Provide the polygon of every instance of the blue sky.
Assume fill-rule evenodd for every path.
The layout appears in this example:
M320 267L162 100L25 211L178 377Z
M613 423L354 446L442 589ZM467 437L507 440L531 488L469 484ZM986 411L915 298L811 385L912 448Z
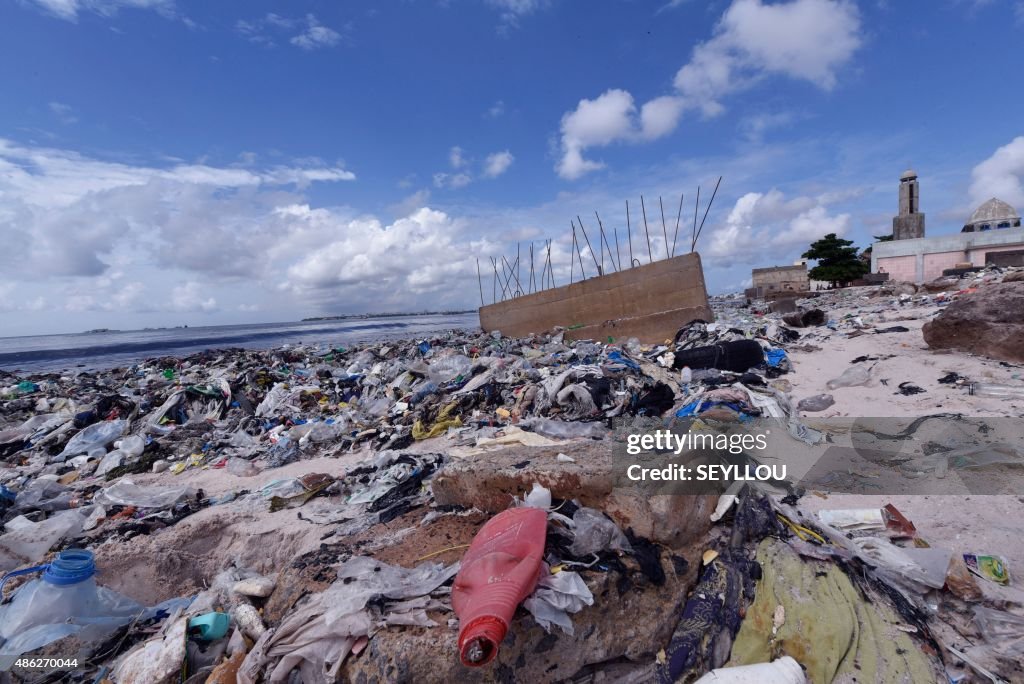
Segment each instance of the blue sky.
M955 232L977 204L993 195L1024 208L1024 71L1020 49L1024 1L937 0L926 3L830 0L605 0L408 0L392 2L203 2L183 0L13 0L0 5L0 236L0 335L281 320L334 313L459 308L479 305L475 259L515 253L516 243L553 238L556 282L568 280L572 216L617 227L625 250L625 200L638 211L641 193L651 209L663 195L671 233L681 191L691 223L696 186L705 198L719 175L725 176L700 242L709 288L715 292L741 289L755 267L792 262L817 236L836 231L864 246L890 229L899 174L909 165L918 170L928 234ZM659 224L651 226L655 252L664 253Z

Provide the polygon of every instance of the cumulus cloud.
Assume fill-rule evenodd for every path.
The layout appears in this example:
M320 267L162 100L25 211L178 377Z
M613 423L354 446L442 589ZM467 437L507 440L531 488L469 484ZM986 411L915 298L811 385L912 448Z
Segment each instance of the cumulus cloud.
M718 115L724 108L722 98L762 79L775 75L806 81L824 90L831 90L837 83L837 72L853 55L860 46L860 18L856 6L848 0L792 0L768 5L762 0L734 0L717 24L712 38L694 47L689 61L679 69L674 78L675 92L646 101L638 110L632 94L622 89L611 89L594 99L582 99L574 110L563 115L561 122L561 158L557 166L558 175L571 180L603 167L602 162L585 158L587 148L606 146L616 142L643 142L658 139L674 131L686 110L699 110L706 117Z
M700 238L705 246L700 251L710 263L765 263L769 260L790 260L807 249L810 243L832 232L842 236L850 229L850 214L830 214L824 199L801 196L787 199L781 191L773 189L765 193L751 192L742 196L737 200L726 218L720 225L712 227L711 233Z
M514 161L514 157L508 149L500 152L496 152L487 156L484 163L483 175L488 178L495 178L505 173Z
M683 103L678 97L670 96L659 97L644 104L638 113L633 97L629 92L621 89L611 89L592 100L582 99L574 110L563 115L561 126L563 155L558 167L559 175L568 179L578 178L586 173L604 167L603 163L585 159L582 154L587 148L605 146L617 141L642 141L653 140L669 133L676 127Z
M1024 144L1024 136L1018 136L1007 144L999 148L988 158L981 162L973 168L970 190L971 199L975 206L992 197L998 198L1012 205L1019 211L1024 210Z
M314 182L334 182L354 179L354 174L341 167L272 167L264 169L244 169L182 164L170 167L138 166L98 160L60 149L23 146L0 138L0 239L14 246L0 254L0 267L7 271L58 276L99 276L108 271L114 254L138 242L147 253L162 254L166 263L193 269L209 267L224 273L247 273L256 267L252 248L253 230L248 222L254 207L274 201L273 193L288 188L301 189Z
M700 106L707 116L721 111L720 98L762 77L775 74L809 82L825 90L833 89L837 81L836 71L850 59L861 44L859 14L855 5L847 0L794 0L785 3L767 4L760 0L735 0L720 20L714 38L695 47L691 61L680 69L675 78L675 86L689 106Z
M476 292L474 257L503 253L503 246L480 237L476 225L428 208L429 192L422 191L406 198L393 221L360 215L345 206L310 206L303 185L322 178L339 181L347 177L345 169L328 167L223 168L210 165L138 166L104 161L53 148L31 147L0 139L0 241L9 247L0 253L0 308L10 312L43 309L58 330L65 320L88 321L91 326L116 325L111 320L145 312L157 316L178 313L215 313L229 317L252 312L255 305L268 315L299 315L348 311L395 311L466 306L467 292Z

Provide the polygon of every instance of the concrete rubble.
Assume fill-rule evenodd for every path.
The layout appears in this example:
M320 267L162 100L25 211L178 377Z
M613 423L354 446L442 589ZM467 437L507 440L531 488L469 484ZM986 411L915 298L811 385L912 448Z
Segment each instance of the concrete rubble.
M449 681L693 681L710 670L791 656L813 681L843 681L859 671L868 681L1024 681L1024 593L985 564L996 551L1011 571L1024 567L1019 523L1024 497L992 496L983 504L955 497L832 495L747 488L724 495L645 495L619 485L616 456L626 434L693 420L730 426L754 419L777 421L798 445L821 418L932 415L954 411L975 416L1021 417L1024 407L1022 271L990 269L923 285L895 283L814 293L785 314L739 295L711 298L716 322L689 324L660 346L615 339L568 342L562 330L520 339L472 331L345 348L301 346L267 351L219 350L107 370L28 374L0 371L0 598L0 657L74 655L80 661L72 681L148 682ZM460 664L450 590L465 550L488 519L522 502L534 490L550 498L544 560L551 574L578 573L593 601L563 615L571 629L542 623L521 607L492 665L473 670ZM45 591L73 548L89 550L96 566L86 583L111 609L102 629L63 632L53 625L85 623L87 614L39 618L32 651L3 629L24 593ZM848 605L811 631L813 600ZM857 528L840 527L835 509L856 510ZM1021 389L1021 394L973 392L993 385ZM17 668L0 680L37 681ZM961 567L964 553L985 567ZM887 502L905 519L881 512Z

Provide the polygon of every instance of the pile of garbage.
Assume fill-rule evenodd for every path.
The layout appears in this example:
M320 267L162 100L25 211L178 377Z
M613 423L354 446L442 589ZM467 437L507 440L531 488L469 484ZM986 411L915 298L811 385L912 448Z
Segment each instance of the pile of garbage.
M693 321L661 344L645 345L634 339L570 341L564 329L520 339L457 330L422 340L339 347L301 346L267 350L222 349L179 358L153 358L125 368L0 376L0 666L26 655L73 657L78 680L124 682L255 682L373 680L453 681L472 667L493 667L499 676L585 681L601 672L661 681L691 681L714 669L719 681L827 681L859 671L875 681L901 681L910 675L980 672L995 663L1006 679L1021 675L999 659L980 662L934 631L937 591L963 602L975 597L954 553L943 555L950 569L938 576L939 554L899 556L879 541L857 542L863 530L880 531L874 518L858 531L800 512L800 492L732 491L706 508L700 496L685 504L701 533L676 546L614 516L585 496L592 444L613 444L624 426L661 425L684 419L731 425L773 419L794 439L811 445L827 438L799 416L829 407L830 395L792 400L793 351L812 351L831 337L898 332L899 327L855 315L833 319L830 298L874 299L860 291L822 294L784 317L749 307L739 297L713 298L716 322ZM180 580L166 589L181 594L157 601L110 589L100 581L111 548L140 555L197 519L226 518L232 511L272 522L272 530L311 529L317 541L283 567L263 567L214 555L199 581ZM534 474L530 449L571 470L579 496L548 486L523 487L491 508L438 503L434 485L460 458L488 459L502 449L523 482ZM862 640L841 659L817 653L805 633L816 618L799 612L841 598L855 622L824 637L885 629L890 639ZM1009 654L1019 653L1019 618L988 600L979 614L986 640L1000 629ZM799 578L820 593L810 603L786 599L781 587ZM855 364L831 378L829 389L859 385L867 365ZM1000 559L977 555L972 562L992 580Z

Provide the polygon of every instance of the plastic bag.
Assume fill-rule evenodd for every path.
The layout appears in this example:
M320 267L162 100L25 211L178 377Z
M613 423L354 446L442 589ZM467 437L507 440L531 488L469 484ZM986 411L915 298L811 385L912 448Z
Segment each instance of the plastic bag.
M96 493L93 500L97 504L105 506L114 505L134 506L138 508L159 509L166 509L170 508L180 501L193 495L192 487L148 487L136 485L131 479L123 478L111 486Z
M574 635L574 628L569 613L575 613L594 603L593 595L580 575L576 572L564 571L552 574L547 565L543 564L540 580L533 594L523 602L523 607L531 613L539 625L549 633L552 624L557 625L562 631L570 636Z
M827 384L828 389L833 390L843 387L865 386L870 380L870 369L861 365L856 365L848 368L838 377L828 381Z
M8 532L0 536L0 572L5 572L20 566L40 562L53 546L65 539L77 536L83 529L86 518L80 511L64 511L37 523L26 521L21 526L11 520L7 524Z
M249 477L257 475L262 471L253 463L244 459L238 458L229 458L226 465L226 470L233 475L240 477Z
M828 394L819 394L800 400L797 404L798 411L815 412L822 411L830 407L835 403L832 395Z
M128 425L126 420L118 420L96 423L85 428L70 439L62 452L56 459L64 461L69 457L86 453L96 447L104 447L113 442L121 435Z
M569 550L575 557L580 558L605 549L610 549L626 553L632 552L632 548L627 538L617 525L598 510L581 506L573 515L574 531L574 540Z
M607 436L609 431L603 424L596 422L569 422L539 417L534 417L520 421L520 427L553 439L565 439L584 438L601 439Z
M142 455L145 449L145 438L140 435L131 435L122 439L119 444L115 442L114 446L124 454L126 458L132 459Z
M980 606L974 608L975 621L986 642L999 652L1020 660L1024 659L1024 617Z
M472 360L463 355L453 355L436 360L428 365L428 377L435 385L443 385L459 378L460 377L465 378L471 371L473 364Z

